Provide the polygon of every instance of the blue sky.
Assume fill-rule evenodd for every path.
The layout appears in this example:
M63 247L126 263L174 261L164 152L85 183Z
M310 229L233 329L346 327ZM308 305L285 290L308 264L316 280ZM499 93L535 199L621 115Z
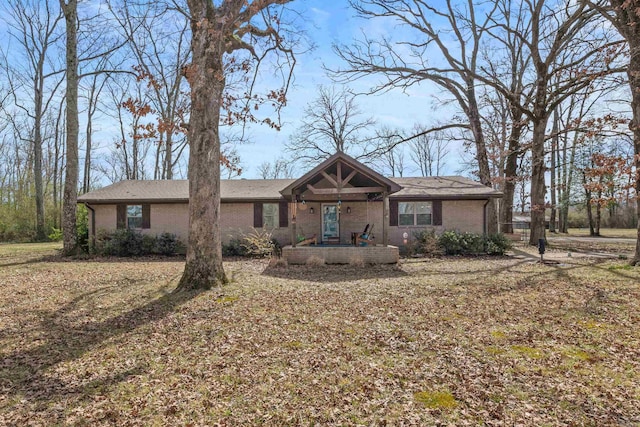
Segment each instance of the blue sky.
M318 84L331 85L332 82L323 69L323 64L331 68L343 64L331 48L334 43L350 44L353 40L361 38L363 30L370 36L400 29L386 24L381 20L363 20L355 17L353 10L349 8L346 1L307 0L299 3L294 2L295 6L308 20L305 25L310 37L317 46L313 51L298 57L298 63L295 70L295 85L290 89L287 106L283 112L282 117L284 124L281 131L270 130L265 126L254 126L249 129L249 134L254 142L250 144L239 146L238 151L242 160L244 178L258 178L258 166L265 161L272 161L282 156L286 157L285 144L298 125L305 106L316 97ZM426 83L411 88L406 94L398 89L383 94L358 97L358 104L363 113L363 117L373 117L379 125L408 129L417 123L428 125L437 121L444 114L441 109L438 113L432 96L437 94L437 90L432 84ZM364 92L375 84L377 77L359 80L347 86L357 92ZM419 174L406 158L405 176Z

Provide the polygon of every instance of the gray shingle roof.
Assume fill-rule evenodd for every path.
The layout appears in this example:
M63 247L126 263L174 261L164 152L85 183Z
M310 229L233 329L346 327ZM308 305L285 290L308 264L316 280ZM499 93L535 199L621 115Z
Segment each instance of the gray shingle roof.
M160 202L187 202L189 194L188 180L125 180L91 192L78 197L78 202L97 203L120 203L133 201ZM260 179L241 179L237 180L221 180L221 197L223 201L246 200L277 200L283 198L279 192L295 180L290 179L264 180Z
M489 187L485 186L478 182L461 176L442 176L438 177L422 177L400 178L390 178L402 187L400 191L390 196L393 198L425 198L442 199L446 198L453 199L470 199L497 198L502 196L502 193Z
M88 193L78 197L78 202L97 203L156 202L187 202L189 188L187 180L125 180ZM478 199L492 197L500 197L501 193L472 180L457 176L455 177L396 178L389 178L401 186L401 190L391 195L392 198L463 199ZM278 200L283 198L279 192L296 181L292 179L278 179L274 180L254 179L221 180L221 199L226 202L254 200Z

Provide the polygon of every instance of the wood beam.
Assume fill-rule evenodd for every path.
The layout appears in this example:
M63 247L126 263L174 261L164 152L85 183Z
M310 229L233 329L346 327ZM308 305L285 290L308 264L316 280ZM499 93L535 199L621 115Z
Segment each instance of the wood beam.
M339 160L336 165L337 167L337 174L336 172L337 180L337 185L336 185L339 190L342 189L343 184L342 181L342 174L341 163Z
M297 238L297 202L298 192L293 193L292 202L290 205L289 211L291 216L290 221L290 233L291 243L292 247L296 248Z
M383 229L383 245L386 246L388 245L388 232L390 212L389 205L389 200L387 192L383 192L383 226L382 224Z
M345 179L342 183L343 186L348 184L353 177L357 174L357 170L354 169Z
M352 187L344 188L341 190L337 188L316 188L309 184L307 187L313 194L322 195L329 195L352 194L377 193L384 192L386 188L382 187Z
M326 179L334 186L335 186L337 189L339 185L338 184L331 176L324 171L321 171L321 173L324 177ZM308 187L310 186L309 184Z

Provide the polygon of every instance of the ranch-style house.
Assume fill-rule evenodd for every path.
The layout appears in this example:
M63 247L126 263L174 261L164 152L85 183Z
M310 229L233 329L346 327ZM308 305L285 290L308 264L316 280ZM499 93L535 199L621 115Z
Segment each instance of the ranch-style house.
M291 263L302 262L313 255L322 257L327 262L347 262L354 256L359 256L368 262L397 262L398 247L410 242L415 232L427 229L437 233L450 229L478 233L486 233L486 206L491 199L501 197L501 193L470 179L458 176L438 177L387 178L340 151L298 179L238 179L221 181L221 221L222 237L225 242L252 232L254 228L266 228L284 248L283 253ZM188 235L188 180L125 180L80 196L78 202L87 206L89 213L89 234L94 239L98 230L112 231L118 228L130 228L155 235L169 231L186 243Z

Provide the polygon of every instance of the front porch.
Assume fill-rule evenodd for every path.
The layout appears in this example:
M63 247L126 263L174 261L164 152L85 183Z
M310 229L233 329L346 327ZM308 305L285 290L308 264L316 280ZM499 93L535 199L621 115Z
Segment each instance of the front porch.
M362 243L369 247L378 247L376 243L386 248L389 242L388 233L390 212L389 195L402 189L399 185L343 153L338 152L281 191L282 196L289 202L288 217L291 247L312 243L336 244L350 242L359 247ZM325 253L326 248L314 248L320 252L326 263L333 263L334 258L338 263L349 263L349 259L357 254L365 258L366 251L356 252L357 248L343 248L344 253L332 254ZM394 263L398 258L384 256L385 262ZM300 255L305 263L308 256ZM293 257L295 264L299 261L297 257Z
M290 264L305 264L309 258L316 257L324 260L324 264L348 264L354 262L362 262L366 264L396 264L399 260L399 249L397 246L371 245L365 246L315 245L309 246L285 246L282 250L282 257Z

